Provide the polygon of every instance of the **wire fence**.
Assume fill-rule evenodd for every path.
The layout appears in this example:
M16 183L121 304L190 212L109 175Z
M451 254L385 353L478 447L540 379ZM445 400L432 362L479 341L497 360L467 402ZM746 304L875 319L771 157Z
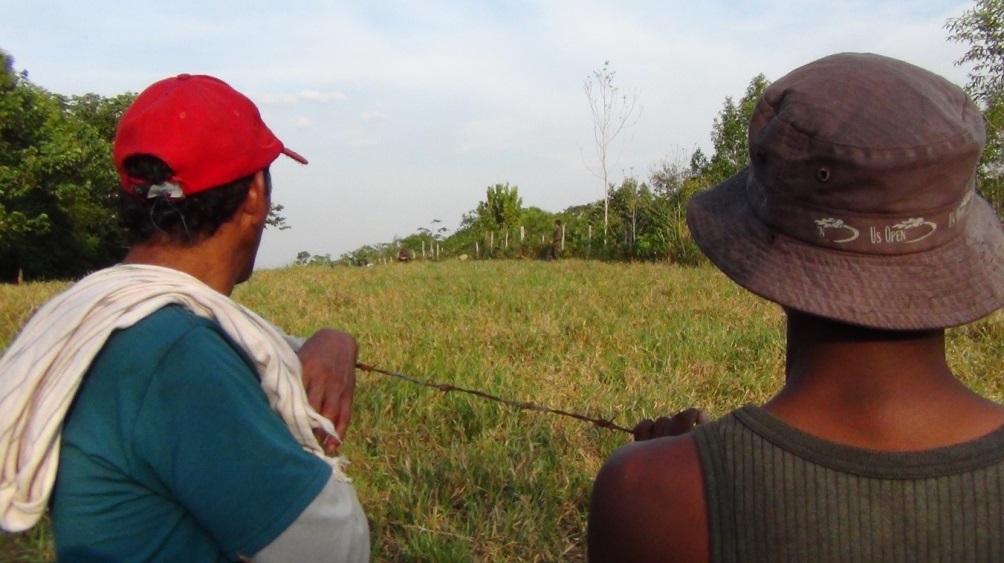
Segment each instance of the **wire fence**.
M386 370L357 361L356 368L368 372L381 374L397 378L418 385L432 388L444 393L455 391L476 396L522 410L526 410L559 415L590 423L597 427L624 432L631 434L632 430L615 424L611 419L596 418L536 404L532 402L519 401L502 398L479 390L468 389L445 383L438 383L431 381L425 381L399 373Z

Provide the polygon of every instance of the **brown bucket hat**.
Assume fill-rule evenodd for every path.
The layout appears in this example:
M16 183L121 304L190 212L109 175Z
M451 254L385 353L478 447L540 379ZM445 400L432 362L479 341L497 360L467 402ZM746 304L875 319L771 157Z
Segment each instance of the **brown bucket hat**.
M730 278L753 293L793 309L857 325L896 330L943 328L972 322L1004 306L1004 228L988 203L974 191L975 172L985 139L985 126L980 110L959 87L930 72L901 61L872 54L841 53L798 68L771 85L758 102L749 126L750 164L718 186L694 196L688 205L688 223L698 247Z

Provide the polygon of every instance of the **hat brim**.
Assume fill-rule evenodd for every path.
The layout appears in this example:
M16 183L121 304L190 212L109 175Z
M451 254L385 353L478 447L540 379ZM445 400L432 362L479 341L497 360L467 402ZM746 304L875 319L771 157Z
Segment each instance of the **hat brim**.
M687 222L695 242L714 264L739 285L764 298L797 310L853 324L890 330L914 330L952 327L968 323L983 317L1004 306L1004 228L988 203L981 197L974 197L963 232L941 247L928 251L902 255L874 255L833 250L812 245L776 232L759 220L746 197L747 167L718 186L695 195L688 204Z

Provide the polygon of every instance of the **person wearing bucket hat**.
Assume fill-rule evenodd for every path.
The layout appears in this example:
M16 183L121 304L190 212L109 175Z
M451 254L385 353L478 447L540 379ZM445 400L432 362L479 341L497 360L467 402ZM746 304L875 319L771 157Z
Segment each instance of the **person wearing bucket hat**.
M219 561L252 558L257 561L355 561L369 558L368 523L337 451L350 420L357 346L350 334L323 328L306 340L293 338L229 298L235 286L249 279L271 207L271 164L282 155L305 165L308 161L285 146L264 123L253 101L212 76L184 74L156 82L137 96L118 122L113 157L121 182L120 217L132 241L123 263L87 276L43 306L28 322L0 360L0 453L3 458L0 521L6 531L26 531L49 510L59 560Z
M975 175L986 134L981 112L962 90L941 77L903 61L872 54L841 53L802 66L766 88L749 123L749 166L716 187L694 196L688 206L688 223L697 245L720 270L739 285L783 307L787 319L785 381L781 390L763 406L748 405L681 435L637 442L618 450L602 467L594 485L588 528L588 547L591 560L918 561L948 560L989 561L1004 558L1004 408L967 388L954 376L946 358L944 329L976 321L1004 307L1004 228L988 203L975 191ZM650 422L643 437L683 433L680 428L654 431Z

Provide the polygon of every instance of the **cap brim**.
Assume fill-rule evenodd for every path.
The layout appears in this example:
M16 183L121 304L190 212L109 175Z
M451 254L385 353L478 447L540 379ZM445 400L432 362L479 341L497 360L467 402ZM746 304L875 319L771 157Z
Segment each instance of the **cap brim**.
M1004 228L988 203L981 197L974 198L964 231L946 244L933 250L905 255L882 256L831 250L805 243L774 231L760 221L748 202L746 194L747 168L715 187L695 195L688 204L687 221L695 242L714 264L739 285L764 298L801 311L853 324L885 329L904 330L942 328L961 325L981 318L1004 306Z
M301 155L290 149L283 147L282 153L288 157L302 164L307 165L308 161Z

